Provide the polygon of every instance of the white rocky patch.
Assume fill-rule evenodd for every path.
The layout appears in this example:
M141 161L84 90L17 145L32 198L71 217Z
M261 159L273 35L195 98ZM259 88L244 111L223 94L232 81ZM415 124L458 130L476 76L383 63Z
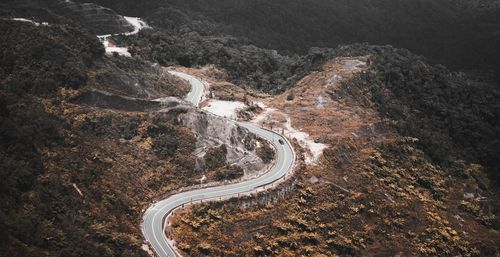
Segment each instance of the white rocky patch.
M99 35L101 36L97 36L101 42L102 42L105 49L107 55L111 55L114 53L116 53L122 56L129 57L131 57L131 55L127 47L118 47L111 44L108 39L111 35Z
M265 104L259 102L255 104L260 108L263 109L263 112L256 116L251 122L255 123L259 123L263 121L268 117L271 112L275 111L275 109L267 107Z
M164 97L153 99L152 101L163 103L168 103L175 102L180 103L180 102L179 98L170 96L166 96L168 97Z
M139 33L139 31L145 28L151 28L148 24L141 19L136 17L131 17L123 16L124 19L130 24L134 27L134 30L130 32L126 33L123 34L127 36L132 35Z
M314 142L310 135L304 132L298 130L292 127L291 120L289 116L285 114L287 116L286 123L283 124L284 128L284 135L290 138L296 139L301 146L306 150L305 156L305 160L306 164L311 165L316 164L323 152L328 146L324 144ZM277 112L277 110L269 107L262 103L256 103L259 107L263 109L263 112L255 117L251 122L256 123L260 123L266 121L272 112Z
M106 50L106 54L110 54L117 53L119 55L127 57L131 57L130 51L129 53L127 47L108 47L104 50Z
M142 244L141 249L143 250L151 256L154 256L154 254L150 248L147 244Z
M321 91L320 95L317 96L317 102L318 102L316 107L319 109L324 109L326 105L326 102L322 94L322 93Z
M327 145L321 143L317 143L312 139L311 139L310 135L304 132L299 131L292 127L290 117L287 117L287 120L285 124L285 135L291 138L296 139L301 146L310 152L306 152L305 161L308 165L316 164L322 154L324 149L328 147Z
M204 110L214 114L220 116L228 118L235 119L237 118L237 111L242 109L246 107L244 103L236 101L232 101L212 100L208 100L208 105L202 108Z
M359 66L366 66L366 62L361 61L356 59L345 59L343 63L343 67L342 68L349 71L356 72L363 70L361 69L363 68Z

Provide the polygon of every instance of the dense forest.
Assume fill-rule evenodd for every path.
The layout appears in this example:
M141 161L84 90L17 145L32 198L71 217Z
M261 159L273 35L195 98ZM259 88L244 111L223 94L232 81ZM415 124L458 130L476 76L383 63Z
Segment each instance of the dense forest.
M96 0L99 4L112 8L121 13L150 18L156 12L161 12L163 8L179 10L185 16L203 16L208 20L219 24L222 32L246 38L261 47L280 50L285 53L306 53L310 47L335 47L340 44L367 42L371 44L387 44L408 49L412 52L426 56L434 63L441 63L451 68L475 70L481 68L486 68L498 72L500 61L500 39L498 17L500 13L500 5L493 0L480 2L448 0L406 0L397 2L385 0L357 0L353 1L335 0L274 0L270 1L260 0L255 1L237 0L204 0L184 1L178 0L138 2L134 1Z

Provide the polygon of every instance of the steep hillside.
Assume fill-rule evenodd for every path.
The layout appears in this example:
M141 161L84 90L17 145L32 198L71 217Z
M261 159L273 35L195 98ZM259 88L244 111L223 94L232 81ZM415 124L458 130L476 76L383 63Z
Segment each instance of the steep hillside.
M153 201L182 187L201 185L199 179L206 174L209 182L245 176L260 171L262 162L255 152L257 143L255 136L235 125L227 125L225 121L198 111L191 106L171 96L183 97L189 89L188 85L172 76L162 67L136 59L117 56L104 56L102 45L95 36L66 25L36 25L30 22L1 20L0 25L2 36L0 59L0 181L0 256L148 256L139 227L141 211ZM237 161L243 158L255 160L250 169ZM231 141L244 143L231 145ZM212 132L202 130L210 127Z
M143 31L139 36L123 39L123 44L132 45L130 50L133 54L145 59L160 63L162 65L179 65L187 67L193 67L214 64L227 71L226 75L230 81L242 85L247 88L272 93L279 93L290 87L301 78L318 67L333 54L327 49L314 49L304 56L286 56L278 54L275 50L264 49L251 45L246 44L242 41L227 36L215 37L202 36L196 33L173 33L169 30L155 29L155 31Z
M168 126L171 134L179 136L175 141L180 150L173 153L188 156L194 139L187 128L172 124L169 118L142 113L130 113L96 109L72 104L70 100L75 95L91 87L105 89L92 82L93 73L100 70L98 66L109 65L112 61L103 57L103 48L95 36L86 34L68 26L36 26L30 23L9 21L1 21L0 26L3 33L1 59L1 145L0 149L2 178L1 186L1 198L2 256L85 256L144 255L141 247L141 237L135 222L143 206L161 191L150 191L164 186L161 181L170 180L171 189L183 185L182 177L176 172L182 172L170 159L160 160L153 148L146 149L131 138L150 138L146 128L153 126ZM147 179L156 169L162 172L154 176L156 180ZM142 158L133 155L140 152ZM192 166L187 162L185 170ZM135 188L131 192L125 188ZM185 158L176 158L179 162Z
M156 12L161 12L163 8L180 10L185 15L193 17L201 14L207 20L220 24L219 28L226 33L244 37L261 47L296 53L306 53L310 47L335 47L340 44L367 42L374 44L388 44L409 49L413 52L424 55L434 62L441 63L454 68L464 69L496 68L500 62L500 53L497 46L500 42L498 18L500 9L497 1L468 1L442 0L437 1L419 0L390 1L384 0L357 0L353 1L329 0L287 0L257 1L239 0L235 1L207 0L183 1L179 0L159 1L149 1L145 4L132 1L96 0L99 4L127 13L144 17L149 17Z
M496 162L499 124L494 118L500 110L498 105L499 91L493 86L471 80L462 74L452 73L443 67L430 65L406 50L365 45L353 45L335 49L339 56L325 64L322 69L307 76L285 93L265 99L252 98L248 101L262 101L270 108L262 120L288 135L286 128L290 120L294 127L311 135L315 142L328 145L318 163L312 165L302 161L297 168L297 178L290 184L296 188L283 197L283 190L277 190L261 196L215 204L190 207L177 215L173 233L179 248L189 256L221 255L229 256L495 256L499 254L497 246L500 242L498 198L498 166ZM307 149L296 149L304 155Z
M71 1L57 0L34 1L30 0L8 0L0 3L1 10L0 15L6 17L21 17L34 18L40 21L52 23L71 23L98 35L107 34L128 32L134 28L122 17L112 10L92 3L80 3Z
M443 0L431 2L421 1L404 1L397 4L379 0L335 1L311 0L285 3L280 0L259 2L251 1L213 1L209 0L185 1L150 1L140 4L136 1L116 1L102 0L93 2L115 9L123 14L144 17L156 29L137 38L127 38L124 44L137 46L135 53L146 59L168 65L192 66L210 64L216 64L227 70L232 81L265 91L280 92L322 64L323 58L319 58L318 53L329 55L324 50L311 52L311 47L325 47L334 48L340 44L363 42L374 44L388 44L409 49L415 53L424 55L431 63L442 63L453 69L471 70L498 84L500 54L497 46L500 42L497 31L500 27L496 19L500 8L492 1L477 3ZM6 7L15 6L9 15L24 14L20 10L36 10L26 14L38 17L48 13L62 22L72 22L94 32L115 27L109 24L121 25L119 21L106 21L117 15L110 9L90 8L88 4L68 3L58 0L51 0L45 4L35 3L25 0L18 3L5 3ZM262 48L275 49L279 51L267 50Z
M343 84L342 90L350 95L341 94L356 101L362 106L366 105L365 97L370 96L377 109L382 115L395 121L395 126L402 135L419 138L419 147L434 161L441 165L445 166L459 159L464 159L482 164L487 167L492 179L492 186L496 186L500 180L500 163L498 159L500 155L500 122L497 118L500 114L500 92L496 86L482 81L475 80L462 73L452 73L442 65L434 66L426 65L425 60L404 50L386 47L358 46L353 47L354 51L350 50L351 54L358 55L373 55L372 72L364 73L350 83Z
M192 206L176 213L171 230L180 250L191 256L499 256L500 239L499 199L500 165L500 93L494 77L500 63L499 8L498 1L424 0L389 1L385 0L270 0L161 0L147 1L117 0L75 1L53 0L8 0L0 3L0 256L150 256L139 227L143 209L177 190L218 184L255 175L273 163L273 150L266 142L233 123L209 113L211 108L279 130L291 139L298 156L295 176L279 188L263 194L221 203ZM132 56L108 55L95 35L129 32L132 26L119 14L143 17L153 28L129 36L111 35L108 40L119 47L127 47ZM201 111L181 100L188 93L190 85L168 73L173 70L191 73L211 84ZM408 48L422 57L401 48L363 44L336 45L362 41ZM475 77L452 69L479 70ZM230 101L242 109L227 110Z

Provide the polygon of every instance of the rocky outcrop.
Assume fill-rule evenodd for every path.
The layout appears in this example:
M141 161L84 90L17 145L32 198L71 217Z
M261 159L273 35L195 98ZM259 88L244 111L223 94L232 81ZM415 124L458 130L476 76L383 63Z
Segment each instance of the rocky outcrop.
M255 135L240 127L234 122L222 118L209 113L193 109L187 109L187 111L179 116L178 120L185 126L189 127L197 138L196 147L194 154L198 157L197 162L197 168L201 170L206 169L206 160L205 156L210 149L219 147L225 144L226 152L224 161L226 165L236 165L240 167L245 171L245 175L254 175L263 169L265 165L263 161L256 152L257 146L257 139ZM164 110L167 112L173 110ZM177 109L180 107L174 107Z

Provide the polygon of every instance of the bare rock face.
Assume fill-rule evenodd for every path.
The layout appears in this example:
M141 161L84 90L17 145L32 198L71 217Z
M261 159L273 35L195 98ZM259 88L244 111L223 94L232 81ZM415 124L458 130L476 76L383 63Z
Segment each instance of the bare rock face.
M242 168L247 176L254 174L260 171L264 168L264 163L255 151L257 143L257 139L255 135L240 127L234 122L224 119L214 115L193 109L179 116L182 123L186 126L191 128L197 139L195 154L198 157L197 166L201 169L205 167L205 163L204 156L210 148L226 145L226 164L230 166L234 164Z
M200 110L175 97L167 97L156 100L160 103L161 109L159 111L163 116L176 124L181 124L191 129L192 132L196 139L196 146L193 154L197 157L196 164L196 169L203 170L215 166L225 165L230 166L235 165L243 169L245 176L250 176L262 171L269 162L264 162L257 151L262 144L256 136L247 130L242 128L235 122ZM213 166L214 160L207 160L213 158L213 154L207 155L207 152L221 150L215 155L220 157L222 151L226 157L222 160L216 160L217 164Z
M207 161L207 154L211 149L224 148L225 155L225 159L219 161L227 166L235 165L243 169L245 176L251 176L263 170L268 162L264 162L257 152L258 145L262 145L254 134L245 129L241 128L237 123L197 109L173 97L162 99L161 103L164 109L162 110L167 116L176 117L176 122L181 124L191 129L196 139L196 145L194 155L197 156L196 169L203 170L211 166Z

